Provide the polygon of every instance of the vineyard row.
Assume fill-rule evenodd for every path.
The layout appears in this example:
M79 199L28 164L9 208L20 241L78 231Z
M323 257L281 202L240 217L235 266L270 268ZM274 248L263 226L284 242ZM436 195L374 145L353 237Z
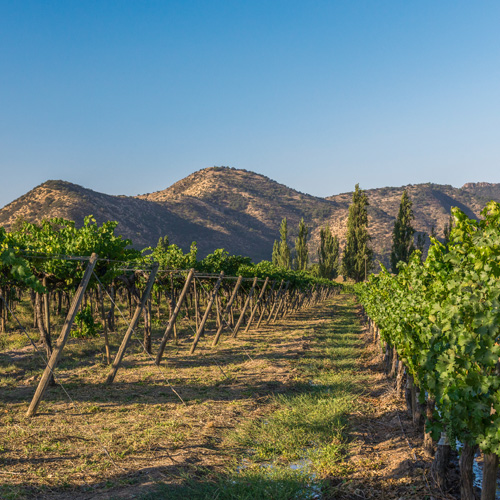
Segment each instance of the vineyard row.
M425 431L424 442L427 454L434 454L433 475L438 485L446 491L446 473L451 447L460 449L461 498L467 500L476 499L473 485L473 462L479 449L484 459L481 500L495 499L500 441L500 205L491 201L482 212L482 219L478 221L470 219L458 209L453 209L454 225L447 247L434 240L426 260L422 263L419 252L414 253L408 264L400 264L398 275L392 275L384 269L376 276L372 275L367 283L356 285L356 292L363 306L373 333L383 344L387 371L397 379L396 388L400 394L403 390L403 379L406 378L406 401L416 423L422 426L425 414Z

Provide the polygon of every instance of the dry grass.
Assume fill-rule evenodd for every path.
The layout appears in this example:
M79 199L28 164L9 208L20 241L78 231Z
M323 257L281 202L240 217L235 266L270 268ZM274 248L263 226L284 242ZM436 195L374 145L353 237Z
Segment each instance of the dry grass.
M213 470L221 469L232 461L231 450L221 449L222 436L242 421L255 418L273 409L268 403L270 395L286 391L294 381L294 363L304 350L313 312L311 311L279 324L261 328L259 332L240 333L235 340L225 337L217 348L209 348L214 333L209 331L192 357L188 353L191 337L186 337L177 345L168 345L160 370L135 342L131 346L112 386L103 385L108 372L101 340L69 340L56 375L75 404L72 404L60 386L49 388L34 419L26 419L25 414L42 371L42 363L30 347L0 353L0 427L0 480L3 486L0 492L8 498L36 497L66 490L73 499L75 487L115 487L125 483L142 482L141 472L154 479L181 477L184 469L207 467ZM114 353L121 338L115 333L111 337ZM172 390L172 386L183 399L183 403Z

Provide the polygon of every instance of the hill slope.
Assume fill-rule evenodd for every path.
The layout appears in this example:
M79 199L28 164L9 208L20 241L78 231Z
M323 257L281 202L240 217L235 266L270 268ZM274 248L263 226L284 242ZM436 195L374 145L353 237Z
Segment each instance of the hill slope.
M372 245L379 260L388 266L394 222L397 215L403 190L406 188L413 203L413 209L415 217L414 227L417 232L424 232L429 235L433 228L440 239L443 235L443 229L449 220L451 207L458 207L470 217L477 218L487 202L491 200L500 201L500 184L478 183L469 183L460 188L455 188L449 185L440 185L428 183L401 187L390 187L365 190L370 203L369 212L369 231L373 238ZM336 217L329 221L333 231L337 234L344 236L346 229L348 207L336 212ZM349 204L353 193L346 193L326 198L344 206Z
M117 220L119 224L117 232L131 239L137 248L156 244L160 236L168 235L171 242L188 249L192 241L197 241L200 255L204 255L222 246L232 252L250 256L255 260L270 259L273 242L282 217L287 216L294 231L301 217L305 217L309 224L316 226L334 213L335 202L300 193L258 174L241 170L213 167L194 173L165 190L137 197L113 196L100 193L63 181L48 181L32 190L0 210L0 223L8 230L20 219L39 221L44 218L61 217L75 220L81 226L86 215L93 214L99 223L108 220Z
M93 214L99 223L109 220L119 221L118 232L131 239L137 248L155 244L160 236L168 235L170 240L187 250L192 241L197 241L200 257L222 246L233 253L248 255L257 261L270 258L274 240L278 237L278 230L281 219L287 216L291 240L295 237L299 220L302 216L311 230L311 256L315 255L320 227L327 223L343 241L352 193L344 193L323 199L298 192L259 174L223 167L214 167L201 170L190 175L166 189L137 197L113 196L97 192L63 181L48 181L32 190L0 210L0 224L10 229L19 218L35 222L48 217L62 217L72 219L81 225L86 215ZM482 207L491 199L500 200L500 184L470 183L459 189L447 185L424 184L406 186L414 205L416 230L429 233L433 225L439 236L448 219L450 206L457 206L473 217L477 217ZM394 221L398 210L403 186L366 190L370 202L369 223L377 259L387 263Z

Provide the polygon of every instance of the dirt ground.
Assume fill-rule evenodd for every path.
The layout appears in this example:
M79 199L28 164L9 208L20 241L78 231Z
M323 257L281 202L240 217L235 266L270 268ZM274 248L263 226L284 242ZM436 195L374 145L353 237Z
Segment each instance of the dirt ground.
M363 330L365 345L359 364L370 373L371 384L368 393L361 398L365 409L351 416L351 443L349 459L352 465L348 478L337 478L332 481L338 483L338 490L334 498L345 499L393 500L420 499L451 500L459 498L459 480L456 465L452 463L448 477L450 486L448 491L440 491L433 484L431 473L432 458L426 457L423 450L423 430L416 427L406 409L405 401L397 397L394 380L388 379L382 368L382 358L379 345L374 344L365 326Z
M58 387L49 389L36 417L28 421L24 415L41 372L33 363L33 353L29 349L0 354L3 382L0 388L0 483L7 498L73 499L133 499L150 491L157 482L181 484L187 475L215 475L234 462L236 450L226 445L225 436L245 420L261 418L273 410L272 395L289 391L298 380L296 361L310 346L315 323L323 322L330 314L331 304L322 304L255 332L242 333L235 339L226 338L216 349L210 349L212 335L209 331L194 356L189 356L190 338L168 347L160 370L137 348L131 350L113 385L103 385L107 372L101 347L74 341L64 354L66 360L58 370L58 377L72 400ZM370 383L360 400L362 410L352 415L350 421L350 444L345 476L329 479L334 491L332 499L453 499L453 494L435 491L430 476L430 459L423 456L421 430L415 429L405 410L404 402L396 399L393 384L381 371L378 349L362 329L366 344L359 360L360 369L368 371Z

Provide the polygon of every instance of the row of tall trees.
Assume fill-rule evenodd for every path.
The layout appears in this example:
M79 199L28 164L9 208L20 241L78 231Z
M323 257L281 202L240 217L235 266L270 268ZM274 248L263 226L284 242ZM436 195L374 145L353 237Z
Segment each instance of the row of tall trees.
M368 232L368 198L362 189L356 184L350 207L347 225L346 243L341 260L338 237L332 234L327 224L320 231L320 243L317 251L318 264L310 266L309 261L309 253L307 239L309 231L302 218L298 230L298 236L295 241L295 258L292 259L292 251L288 243L288 229L286 217L282 220L280 228L280 240L276 240L273 248L272 261L274 265L288 269L306 270L310 267L319 277L334 278L339 274L358 282L364 280L373 268L373 250L370 246L371 237ZM414 215L410 198L405 189L402 195L398 214L394 224L392 243L390 258L392 272L397 274L399 262L408 263L413 252L417 249L423 253L427 237L425 233L420 233L416 235L413 226ZM450 223L444 227L444 242L446 246L452 226L450 218ZM436 238L435 231L431 230L431 237Z
M298 236L295 241L295 258L290 257L292 253L288 241L288 227L286 217L282 220L280 228L280 240L276 240L273 247L272 260L274 265L288 269L306 270L310 268L319 277L334 279L341 273L347 277L359 281L363 280L370 269L373 256L373 251L369 246L370 237L367 230L368 220L367 208L369 203L366 196L357 183L349 211L346 245L343 254L341 263L339 240L337 236L333 235L328 225L320 229L320 242L317 251L317 257L318 263L310 266L309 261L309 253L307 239L309 231L302 217L298 230Z
M292 259L292 251L288 243L288 226L287 219L285 218L281 221L280 232L280 240L276 240L273 247L272 260L273 265L287 269L294 269L300 271L305 271L310 270L319 277L326 278L333 278L337 277L339 269L339 241L337 237L332 234L328 226L326 226L320 230L320 244L318 250L318 264L310 266L309 258L308 237L309 231L302 217L298 229L298 235L295 240L294 257Z

